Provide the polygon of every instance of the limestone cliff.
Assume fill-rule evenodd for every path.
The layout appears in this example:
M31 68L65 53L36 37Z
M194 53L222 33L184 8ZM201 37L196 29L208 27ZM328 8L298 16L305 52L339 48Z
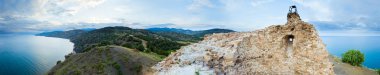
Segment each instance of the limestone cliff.
M267 27L267 28L250 32L239 32L215 34L206 36L203 41L186 46L175 52L153 67L156 71L156 74L186 75L203 74L214 74L221 75L219 74L236 75L258 75L256 74L275 75L279 74L284 75L330 75L334 74L332 64L328 58L329 53L327 52L326 48L313 25L302 21L299 15L296 12L287 14L288 22L284 25L275 25Z

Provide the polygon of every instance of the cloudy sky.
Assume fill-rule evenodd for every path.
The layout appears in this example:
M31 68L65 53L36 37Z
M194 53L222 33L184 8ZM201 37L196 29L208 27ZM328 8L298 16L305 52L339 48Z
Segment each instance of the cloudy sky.
M202 30L212 28L225 28L240 31L250 31L267 27L267 26L277 24L284 24L286 21L286 16L289 5L297 5L300 15L302 19L315 25L322 35L380 35L380 8L376 8L380 6L380 1L376 0L0 0L0 33L12 33L33 32L37 32L57 30L66 30L82 28L98 28L108 26L126 26L134 28L164 27L190 29L195 30Z

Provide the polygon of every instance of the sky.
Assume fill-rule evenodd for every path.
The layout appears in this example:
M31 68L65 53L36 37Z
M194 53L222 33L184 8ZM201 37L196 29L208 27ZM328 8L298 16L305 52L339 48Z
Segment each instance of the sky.
M99 28L109 26L124 26L141 29L145 28L160 27L178 28L196 30L202 30L214 28L220 28L231 29L237 31L251 31L264 28L271 25L286 24L286 16L290 5L296 5L302 20L314 24L321 35L330 36L328 35L372 36L372 35L376 36L380 35L380 8L379 10L380 1L376 0L0 0L0 33L36 33L45 31L66 30L85 28Z

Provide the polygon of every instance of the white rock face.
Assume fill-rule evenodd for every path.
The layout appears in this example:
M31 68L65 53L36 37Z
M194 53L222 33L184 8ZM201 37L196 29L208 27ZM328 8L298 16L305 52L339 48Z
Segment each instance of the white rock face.
M192 75L199 74L225 75L223 74L232 75L330 75L334 74L332 63L329 62L328 57L328 53L323 43L313 25L307 23L302 21L297 13L288 13L288 22L284 25L276 25L270 26L264 29L250 32L239 32L215 34L205 37L203 41L186 46L174 53L170 55L161 62L157 64L153 67L158 75Z

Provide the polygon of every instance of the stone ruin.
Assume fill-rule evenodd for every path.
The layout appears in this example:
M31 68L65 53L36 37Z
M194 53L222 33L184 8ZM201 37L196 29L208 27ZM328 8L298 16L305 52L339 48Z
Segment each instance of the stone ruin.
M289 12L287 15L287 23L284 25L273 25L259 30L248 32L239 32L215 34L204 37L204 40L187 46L185 46L170 55L159 63L152 67L156 71L155 74L162 75L192 75L196 74L230 75L330 75L334 74L332 64L328 58L329 53L327 52L326 48L313 25L302 21L298 13L296 12Z
M297 13L297 9L295 5L293 5L289 7L289 13Z

